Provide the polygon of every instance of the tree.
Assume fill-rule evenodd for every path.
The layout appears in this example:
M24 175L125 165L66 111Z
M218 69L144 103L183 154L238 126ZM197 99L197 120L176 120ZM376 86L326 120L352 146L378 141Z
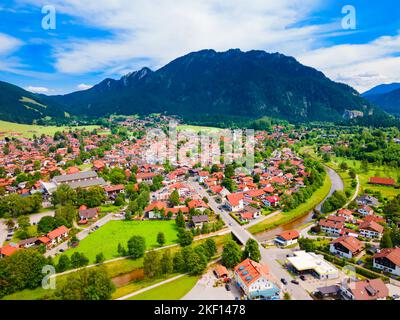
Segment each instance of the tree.
M186 268L185 259L184 261L183 255L181 251L179 251L174 255L173 262L173 268L174 272L180 273L185 272L185 266Z
M253 239L249 238L247 242L246 243L245 248L243 254L243 259L245 259L249 258L257 262L258 262L261 260L261 256L258 243Z
M393 243L392 241L391 234L390 230L386 230L383 234L380 243L380 248L393 248Z
M68 203L64 206L62 206L58 208L55 212L55 216L54 216L57 222L58 226L60 226L64 223L65 223L67 227L71 228L73 226L73 222L77 219L78 214L76 209L72 203Z
M179 210L178 214L177 214L175 222L178 228L184 228L185 226L185 222L184 217L181 211Z
M17 223L19 227L19 228L23 229L27 229L30 225L30 218L27 216L21 216L17 218Z
M165 234L163 232L159 232L157 235L157 243L161 246L163 246L164 245L166 241L165 238Z
M180 199L178 191L175 189L171 194L169 199L172 205L175 206L179 205L180 201L178 200Z
M96 255L95 263L98 264L103 263L105 260L104 254L101 252Z
M228 268L232 268L241 262L242 253L240 247L235 241L231 240L229 240L224 246L222 256L222 264Z
M111 294L115 291L115 287L110 279L104 266L99 267L79 270L78 272L69 275L65 283L55 294L56 297L62 300L106 300L111 299Z
M66 255L64 254L60 256L58 263L56 267L57 272L60 273L65 271L71 268L71 263L70 258Z
M53 205L60 204L63 206L67 204L68 203L75 203L77 199L77 195L75 190L74 190L69 186L65 184L61 184L57 189L52 195L52 201Z
M44 266L49 264L51 261L46 258L36 250L32 250L20 249L10 256L2 259L0 259L0 296L25 289L33 289L39 286L44 276L42 272Z
M161 269L163 274L168 274L172 273L174 268L173 259L171 253L172 252L168 249L164 251L161 261Z
M198 251L192 250L188 255L185 262L186 263L187 269L191 275L198 275L203 273L207 266L207 260L205 256L205 255Z
M51 216L45 216L41 218L37 225L37 229L39 233L46 234L51 231L58 227L57 226L55 218Z
M127 244L128 250L128 254L134 258L135 259L137 259L143 257L145 252L146 247L145 238L141 236L135 235L129 239Z
M124 247L123 247L121 243L119 243L118 246L117 251L120 256L126 256L126 251Z
M80 268L84 266L88 265L89 261L87 257L82 253L76 252L74 252L71 257L71 267L74 268Z
M341 164L340 162L340 169L344 171L348 170L348 166L346 162L342 162Z
M210 238L208 238L203 244L203 246L205 250L209 260L210 259L217 253L217 248L216 244L214 240Z
M161 275L162 272L161 255L159 251L151 250L151 251L146 253L144 257L143 264L143 266L145 277L149 278L153 278L157 276Z
M8 229L13 229L15 227L15 223L13 219L12 218L9 218L8 220L7 218L6 225Z

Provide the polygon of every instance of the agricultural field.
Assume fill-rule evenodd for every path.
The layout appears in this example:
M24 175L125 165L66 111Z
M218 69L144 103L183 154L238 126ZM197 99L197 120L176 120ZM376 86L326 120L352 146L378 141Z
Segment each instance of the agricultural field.
M201 126L187 125L181 125L177 126L177 131L190 130L196 132L215 133L220 131L224 129L222 129L214 127Z
M200 277L194 276L185 275L185 276L155 288L139 294L128 299L129 300L179 300L187 294L195 285Z
M60 131L66 131L78 129L84 129L88 130L99 129L100 127L95 125L85 126L44 126L14 123L0 120L0 136L5 136L13 134L11 133L18 134L23 137L32 139L33 135L39 136L43 134L52 136L55 132Z
M175 222L171 220L172 221L111 221L94 232L80 242L78 247L66 251L65 254L70 256L75 252L79 252L85 254L88 258L90 263L94 263L96 255L102 251L106 260L112 259L118 257L118 251L117 253L118 244L121 243L126 249L127 241L134 235L139 235L145 237L147 249L159 247L156 240L158 232L163 232L165 235L166 241L165 245L169 245L177 242L177 231Z

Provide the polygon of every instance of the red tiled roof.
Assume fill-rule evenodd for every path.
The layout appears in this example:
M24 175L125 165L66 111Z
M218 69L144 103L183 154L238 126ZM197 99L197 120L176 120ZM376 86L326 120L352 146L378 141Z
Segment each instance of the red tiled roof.
M364 221L359 225L359 229L370 230L380 233L383 233L384 229L385 228L374 221Z
M10 256L18 250L19 250L19 247L16 243L15 245L7 244L7 245L1 248L0 249L0 253L5 256Z
M387 248L383 249L378 253L373 256L373 258L386 258L395 264L395 265L400 266L400 248Z
M52 240L53 239L57 238L62 235L66 233L68 233L69 229L64 226L60 226L60 227L52 231L47 234L47 237Z
M269 271L269 269L267 265L262 265L250 259L246 259L234 268L235 273L239 275L243 282L244 283L248 286L252 283L254 282L262 276L267 277L265 278L270 278Z
M299 238L300 235L298 231L296 230L289 230L291 231L286 231L278 235L281 238L287 241L288 240L292 240L298 238Z
M372 177L371 177L369 181L369 183L373 184L388 185L393 185L395 184L395 180L391 178Z
M363 243L354 237L350 236L342 236L344 237L340 237L332 241L331 244L339 243L350 251L354 254L354 253L359 251L364 247Z
M243 193L233 193L228 195L227 194L227 199L229 202L231 206L235 207L239 205L240 200L244 199L243 198Z

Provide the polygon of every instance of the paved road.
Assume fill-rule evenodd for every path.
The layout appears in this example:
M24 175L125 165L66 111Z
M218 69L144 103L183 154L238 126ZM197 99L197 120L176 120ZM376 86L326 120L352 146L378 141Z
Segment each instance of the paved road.
M214 198L207 194L207 193L197 182L190 178L189 183L202 197L206 197L209 201L209 205L214 212L220 215L223 220L229 227L232 232L243 245L250 238L251 238L257 241L253 235L240 225L230 216L228 212L220 210L217 203L215 202ZM268 265L273 276L279 281L281 278L290 279L290 274L277 262L278 254L282 254L283 250L281 249L267 249L259 244L261 254L262 258L262 262ZM295 300L311 300L310 295L301 286L293 284L289 282L285 289L287 289L291 296Z
M342 180L340 176L332 169L326 166L325 167L326 169L330 179L332 183L330 191L326 198L319 204L316 207L317 210L321 210L323 204L334 192L338 190L343 191L344 189L344 185Z

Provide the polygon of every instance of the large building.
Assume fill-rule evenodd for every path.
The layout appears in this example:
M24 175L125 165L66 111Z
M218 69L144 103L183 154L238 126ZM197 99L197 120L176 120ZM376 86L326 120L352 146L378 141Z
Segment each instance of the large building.
M344 236L333 240L330 244L330 252L337 255L350 259L356 256L361 253L364 248L363 242L362 242L354 237L350 236Z
M272 300L276 300L280 299L280 290L273 280L269 273L269 269L267 265L262 265L250 259L246 259L234 268L234 278L237 285L241 290L246 297L250 299Z
M339 277L339 271L332 265L326 261L324 259L322 255L318 255L312 252L300 251L295 251L293 257L287 258L286 264L294 271L299 274L309 273L313 275L322 280L335 279Z

